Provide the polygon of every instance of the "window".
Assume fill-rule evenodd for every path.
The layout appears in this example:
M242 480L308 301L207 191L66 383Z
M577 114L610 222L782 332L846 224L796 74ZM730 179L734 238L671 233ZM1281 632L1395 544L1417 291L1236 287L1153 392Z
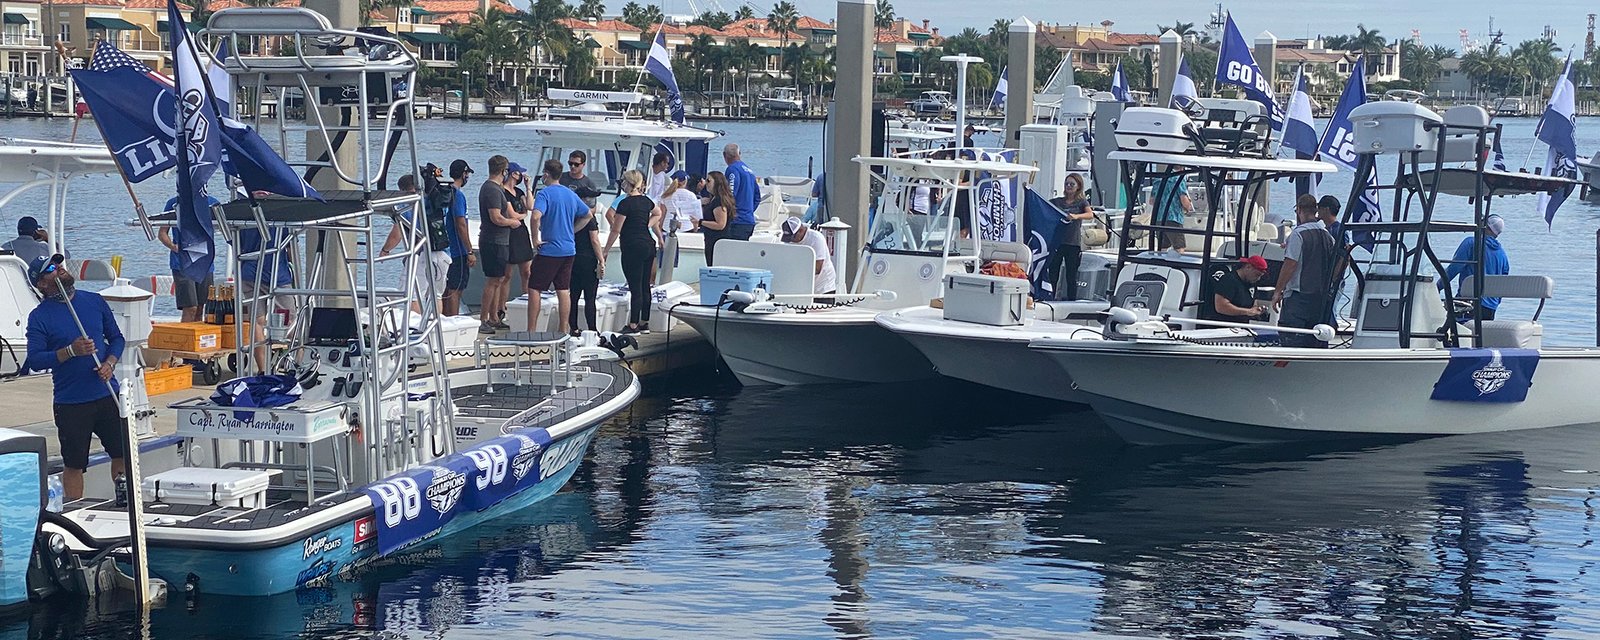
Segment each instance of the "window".
M413 20L412 13L410 8L401 7L396 9L398 22L402 24L410 24Z
M63 21L59 23L59 28L58 39L64 42L69 42L72 40L71 23Z

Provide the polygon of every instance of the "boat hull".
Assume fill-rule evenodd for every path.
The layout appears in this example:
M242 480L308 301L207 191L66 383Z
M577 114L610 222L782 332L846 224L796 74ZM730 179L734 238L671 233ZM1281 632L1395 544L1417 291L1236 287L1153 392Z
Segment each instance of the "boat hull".
M745 314L712 308L686 305L677 307L671 312L713 343L732 372L747 386L904 382L934 377L933 365L905 340L875 323L876 310L844 308L812 313Z
M942 311L923 306L880 314L876 320L879 324L903 338L927 358L938 374L983 385L1060 401L1083 403L1087 400L1078 390L1070 375L1042 353L1028 347L1031 339L1054 336L1066 337L1073 328L1065 325L1032 321L1018 327L990 327L942 319Z
M1449 352L1376 349L1313 350L1065 340L1036 342L1034 346L1066 371L1092 373L1074 378L1090 403L1114 431L1135 444L1171 444L1213 442L1248 443L1360 438L1399 438L1495 432L1589 424L1600 420L1600 398L1586 381L1600 377L1600 350L1550 350L1542 352L1533 382L1523 402L1491 403L1432 400L1433 389L1450 360Z

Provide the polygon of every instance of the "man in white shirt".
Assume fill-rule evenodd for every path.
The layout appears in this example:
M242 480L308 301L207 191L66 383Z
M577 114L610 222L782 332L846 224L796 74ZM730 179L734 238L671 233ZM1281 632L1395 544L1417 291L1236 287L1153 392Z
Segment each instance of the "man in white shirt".
M1338 246L1317 215L1317 199L1309 195L1300 195L1294 208L1298 223L1289 237L1285 255L1272 301L1274 307L1279 309L1278 326L1308 329L1330 320L1331 284L1338 255ZM1326 344L1304 334L1285 334L1280 338L1284 346L1323 348Z
M645 195L653 201L660 203L662 197L671 181L670 171L671 167L671 157L665 152L657 151L652 158L651 172Z
M836 291L836 277L830 251L825 239L820 234L813 231L804 224L800 218L791 216L782 224L782 241L786 243L805 245L811 248L816 259L814 266L814 294L830 294Z

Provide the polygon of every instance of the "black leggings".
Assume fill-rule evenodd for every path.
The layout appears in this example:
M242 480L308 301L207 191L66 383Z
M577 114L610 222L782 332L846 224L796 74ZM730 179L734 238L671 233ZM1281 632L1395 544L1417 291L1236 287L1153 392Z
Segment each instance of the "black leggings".
M650 317L651 293L650 271L657 250L653 244L623 244L621 250L621 264L630 294L629 324L636 326L647 325Z
M1077 273L1081 264L1082 248L1076 245L1059 245L1051 253L1047 259L1046 268L1046 280L1054 287L1059 287L1055 296L1055 300L1068 301L1075 300L1077 296ZM1063 271L1068 276L1067 281L1063 287L1059 283Z
M569 312L569 327L574 331L582 330L578 322L580 297L585 300L583 314L588 323L588 329L598 331L596 303L599 280L597 272L598 266L598 258L580 255L575 258L569 289L572 297Z
M724 235L724 231L706 228L702 227L702 232L704 236L704 253L706 266L714 266L713 258L715 245Z

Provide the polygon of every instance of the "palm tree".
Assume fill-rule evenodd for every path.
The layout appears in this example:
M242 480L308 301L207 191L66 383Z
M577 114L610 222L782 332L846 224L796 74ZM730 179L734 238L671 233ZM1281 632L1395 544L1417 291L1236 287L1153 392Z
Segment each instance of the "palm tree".
M1469 76L1480 91L1491 88L1504 91L1506 78L1511 67L1509 58L1500 54L1497 48L1488 47L1471 51L1461 58L1461 70Z
M666 20L660 7L654 4L642 5L636 2L630 1L622 8L622 21L642 30L648 30L654 25L661 24Z
M1401 76L1419 86L1425 86L1437 79L1443 70L1442 61L1455 55L1454 50L1438 45L1431 47L1425 47L1406 41L1401 43Z
M571 8L561 0L534 0L526 12L515 13L514 42L522 59L530 64L535 74L539 73L539 65L546 59L565 59L571 50L586 48L578 43L572 31L557 21L570 15ZM520 106L523 91L519 85L516 100Z
M724 11L706 11L695 18L690 24L705 26L719 30L725 27L734 20L733 16Z
M795 5L787 0L782 0L774 5L766 20L766 25L768 29L776 31L780 34L780 51L788 51L788 36L798 28L799 13ZM793 73L797 80L799 71L797 66Z
M1375 29L1368 29L1362 24L1357 24L1357 33L1353 35L1345 46L1346 50L1359 53L1366 56L1369 62L1367 66L1367 72L1368 76L1375 75L1379 70L1379 64L1388 44L1387 40Z
M892 27L896 19L895 10L890 0L876 0L875 24L878 29L888 29Z
M1512 59L1520 75L1524 78L1523 83L1524 89L1531 88L1542 93L1545 81L1560 71L1555 55L1563 50L1548 37L1521 42L1511 55Z
M733 15L734 21L745 20L751 19L756 17L754 10L750 5L743 5L738 8Z
M583 0L578 6L575 15L591 20L598 20L603 17L606 7L603 0Z
M1002 18L994 21L987 33L986 37L990 44L999 47L1004 47L1008 41L1009 33L1009 28L1012 21Z
M1177 21L1172 26L1165 26L1157 25L1156 30L1156 34L1163 34L1170 30L1174 32L1178 35L1185 38L1195 33L1194 28L1196 23Z

